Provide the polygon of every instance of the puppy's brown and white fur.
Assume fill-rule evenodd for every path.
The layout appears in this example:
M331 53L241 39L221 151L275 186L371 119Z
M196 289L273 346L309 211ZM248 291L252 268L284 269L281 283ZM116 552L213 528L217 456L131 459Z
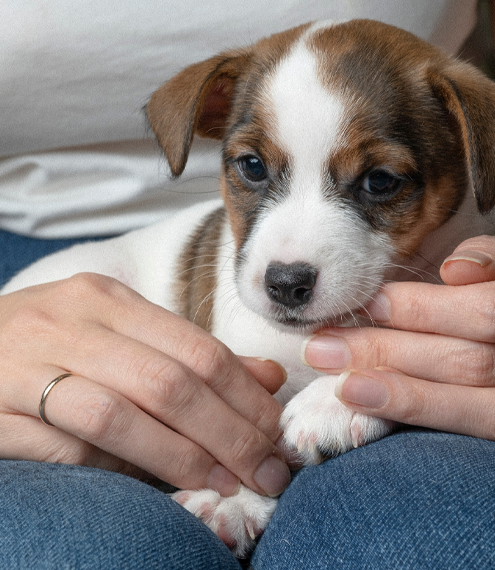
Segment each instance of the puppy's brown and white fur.
M308 464L385 436L392 428L391 423L350 412L333 396L336 377L318 375L299 361L302 338L324 325L354 325L364 321L358 314L386 280L417 279L438 282L438 264L466 237L494 232L489 212L495 203L495 86L472 67L449 58L432 46L401 30L373 21L310 24L267 38L246 49L227 52L186 69L161 87L152 97L147 108L149 122L163 148L174 177L184 170L194 133L223 141L222 204L217 201L188 209L173 220L103 243L80 246L39 262L10 282L5 292L38 282L61 278L80 271L93 271L116 277L152 301L180 313L204 327L239 354L264 356L280 361L288 370L288 381L277 397L287 405L281 421L288 443L297 447ZM176 498L194 513L209 512L207 523L215 530L220 523L240 554L251 546L254 535L265 527L277 502L242 488L237 496L226 499L209 490L180 492Z

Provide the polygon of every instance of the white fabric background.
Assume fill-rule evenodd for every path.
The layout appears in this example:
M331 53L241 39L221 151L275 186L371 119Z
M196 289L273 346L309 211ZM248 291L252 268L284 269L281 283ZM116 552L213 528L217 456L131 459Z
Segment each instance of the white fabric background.
M105 234L123 231L150 223L199 198L209 197L217 190L219 169L218 143L201 142L196 144L184 176L173 184L168 180L165 162L158 149L147 133L142 109L152 92L168 78L190 63L204 59L224 49L246 45L266 35L315 19L367 17L381 20L405 28L453 53L458 50L474 26L477 0L249 0L73 0L1 0L0 10L0 228L42 238Z

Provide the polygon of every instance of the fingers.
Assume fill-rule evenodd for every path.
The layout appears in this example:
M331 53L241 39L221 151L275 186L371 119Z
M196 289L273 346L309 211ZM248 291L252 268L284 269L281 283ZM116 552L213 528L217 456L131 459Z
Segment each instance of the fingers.
M55 448L59 456L61 448L70 449L69 458L91 463L96 466L103 464L120 467L117 461L109 462L107 455L102 455L102 451L172 484L178 486L179 481L198 489L209 485L226 495L234 493L237 488L239 481L198 445L157 421L121 395L85 378L72 376L60 382L53 388L45 402L45 415L58 429L39 423L38 434L43 433L44 439L51 438L51 444L41 448ZM23 399L24 407L15 411L36 417L37 413L37 395L28 393L27 397ZM89 452L80 441L90 444L100 450L89 457L76 454Z
M113 456L90 444L60 430L44 425L39 419L24 415L0 412L0 458L44 462L74 464L81 465L114 471L143 480L153 480L153 476L120 458Z
M495 342L495 237L482 236L467 240L460 245L451 256L447 258L441 268L441 274L446 284L457 287L448 287L417 283L394 283L387 285L366 309L366 313L380 325L405 330L435 333L485 342Z
M244 370L239 368L238 375L225 381L231 384L227 387L234 392L238 384L245 391L245 402L240 402L234 395L230 397L224 386L211 389L212 384L197 376L192 369L163 353L124 336L118 339L119 353L112 353L116 334L109 331L93 328L90 353L70 357L75 373L84 368L90 373L92 379L116 392L145 412L201 447L239 477L245 485L262 494L278 495L288 483L288 468L282 463L283 455L274 444L280 436L277 420L282 407ZM94 366L87 361L94 362L98 350L107 355L105 363ZM100 447L122 457L123 452L113 447L108 449L104 443L89 439ZM229 367L234 356L227 352L227 362L219 367L218 376L226 374L220 367ZM273 413L274 426L269 428L272 440L263 433L272 419L268 412ZM125 368L125 374L115 374L123 360L128 362ZM138 465L158 476L159 474L141 461ZM272 466L269 477L266 473L265 464L267 460ZM144 430L148 429L143 418L138 421ZM167 474L167 482L180 486ZM156 454L146 450L146 454L154 458ZM206 462L201 459L200 464L206 467ZM242 406L253 406L252 410ZM237 413L236 407L244 413ZM173 448L180 445L174 442Z
M418 283L393 283L386 286L367 309L372 319L380 325L404 330L434 333L485 342L495 342L495 281L485 283L473 284L460 287L450 287Z
M258 492L275 495L281 492L270 477L265 477L266 464L273 465L276 460L283 469L282 489L288 484L285 465L265 450L270 447L267 441L259 441L260 433L245 420L230 417L235 415L224 403L220 402L228 411L217 410L216 422L206 431L204 417L195 417L189 403L190 398L193 409L199 402L198 412L209 418L206 409L203 413L204 394L200 393L192 398L188 397L186 403L173 400L168 405L175 411L180 408L179 418L168 416L169 426L165 426L121 395L87 379L74 376L56 385L45 404L46 415L53 424L62 430L134 465L174 485L193 489L202 488L213 488L225 495L232 495L238 488L239 480L207 452L204 447L212 446L212 441L222 449L225 457L220 457L228 468L231 464ZM186 418L187 428L183 429L182 417ZM202 428L198 436L196 423L200 423ZM197 387L205 385L198 381Z
M325 372L335 374L350 369L385 367L397 369L410 376L435 381L468 385L491 386L494 382L495 352L495 281L483 281L492 275L492 251L495 258L495 238L485 237L465 241L446 262L443 267L453 281L457 278L459 284L463 273L466 282L466 265L473 265L484 274L476 276L481 282L455 286L434 285L421 283L391 283L384 287L367 308L368 315L381 327L354 329L339 328L324 330L307 340L303 348L303 359L307 364ZM478 261L466 260L476 256Z
M147 301L139 295L116 280L92 274L80 274L58 285L62 290L56 297L64 299L65 307L46 305L52 315L62 312L77 315L80 311L87 322L91 318L93 324L82 330L59 318L50 333L53 343L52 352L59 355L57 365L66 370L76 371L97 381L106 382L105 378L119 376L120 385L139 382L142 377L159 375L161 366L169 367L169 359L165 363L162 356L166 355L175 361L183 363L235 410L261 431L274 443L280 435L278 423L281 407L251 375L230 350L202 329L174 314ZM138 342L117 344L112 336L119 333L121 340L130 339ZM104 327L111 333L105 342L100 333Z
M348 407L364 414L380 417L408 424L495 440L495 422L493 416L493 409L495 405L495 394L492 388L480 388L434 383L404 375L395 371L374 369L348 372L342 374L335 395Z
M263 358L239 357L239 359L253 377L272 395L276 393L287 380L287 373L283 367L277 362Z
M51 392L45 406L46 415L57 428L51 428L52 444L69 434L120 460L182 488L214 487L223 494L233 493L240 480L260 494L278 495L288 485L290 476L281 451L274 445L280 435L278 423L281 407L247 370L260 374L269 371L268 386L274 390L283 380L283 371L275 364L245 360L243 364L222 344L187 321L150 303L115 280L93 275L80 275L65 281L24 290L2 298L0 340L5 354L10 355L0 363L2 377L13 379L0 385L0 404L7 405L9 413L37 416L39 399L49 380L68 370L75 375L58 383Z
M463 242L441 267L441 276L447 286L418 283L389 283L367 308L370 317L383 328L331 329L321 331L306 341L303 347L303 360L308 364L333 375L342 372L335 395L348 407L362 413L396 421L495 440L495 424L492 411L495 404L495 256L495 238L483 236Z
M431 381L481 386L495 386L495 347L491 344L477 342L439 335L371 328L333 329L321 332L308 340L304 350L304 359L307 364L328 374L339 374L345 370L381 367L388 367L400 370L405 374Z
M131 383L125 390L115 379L109 379L106 386L79 376L73 376L58 383L51 391L45 403L45 413L50 422L62 430L136 466L178 487L192 488L214 488L224 495L231 495L237 490L239 479L261 494L278 495L289 483L289 473L279 450L249 422L237 414L201 381L179 364L172 363L159 377L147 378L137 386ZM39 380L24 383L29 389L16 411L35 416L42 389ZM119 391L112 389L113 382Z

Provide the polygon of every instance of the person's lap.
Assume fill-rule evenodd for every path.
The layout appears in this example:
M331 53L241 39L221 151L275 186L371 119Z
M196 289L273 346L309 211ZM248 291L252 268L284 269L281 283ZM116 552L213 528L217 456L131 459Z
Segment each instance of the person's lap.
M66 465L2 460L0 464L0 549L1 567L7 569L56 568L120 570L126 568L141 569L200 570L239 570L239 565L229 551L206 526L157 489L129 477L96 469Z
M320 466L303 470L283 495L273 519L265 532L253 557L252 565L254 570L281 568L286 570L312 568L393 570L428 568L439 570L463 570L495 568L495 443L462 436L424 430L410 429L328 461Z
M484 569L495 565L495 483L493 475L495 464L495 443L465 437L420 430L408 430L314 467L303 469L282 497L275 515L261 539L252 559L253 570L310 568L398 570L424 568L457 570ZM200 522L161 492L146 484L122 475L90 468L3 460L0 464L0 549L3 568L95 568L240 569L238 563L220 541Z
M459 436L419 430L408 430L314 467L303 469L282 497L276 512L255 551L252 561L253 570L311 568L396 570L423 568L468 570L495 566L495 443ZM118 474L82 467L2 460L0 465L0 554L3 568L100 568L237 569L241 567L223 544L200 522L164 494L146 484ZM0 284L37 258L82 240L37 240L0 231Z

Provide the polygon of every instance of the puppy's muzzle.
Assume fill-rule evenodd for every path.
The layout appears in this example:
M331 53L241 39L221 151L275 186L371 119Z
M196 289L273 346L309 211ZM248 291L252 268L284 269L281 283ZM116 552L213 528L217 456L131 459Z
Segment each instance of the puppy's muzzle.
M313 296L313 289L316 283L318 273L317 269L310 265L305 263L294 263L290 264L276 263L271 263L267 268L265 275L265 287L268 297L277 304L292 309L300 308L309 303Z

